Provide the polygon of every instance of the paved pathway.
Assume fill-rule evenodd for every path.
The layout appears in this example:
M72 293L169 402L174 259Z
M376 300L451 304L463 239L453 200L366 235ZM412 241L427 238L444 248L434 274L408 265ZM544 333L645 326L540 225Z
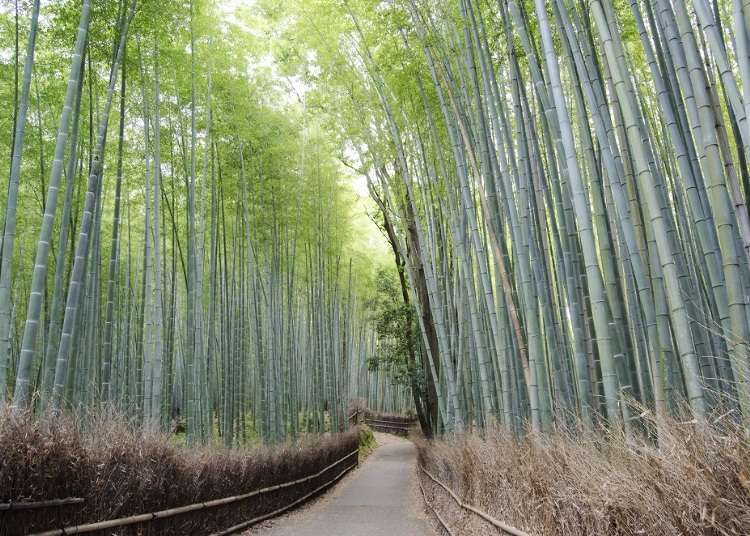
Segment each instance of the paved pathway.
M348 477L326 496L305 510L282 517L272 522L271 526L258 527L245 534L272 536L429 536L434 534L423 510L416 481L416 449L410 441L377 434L380 445L356 473Z

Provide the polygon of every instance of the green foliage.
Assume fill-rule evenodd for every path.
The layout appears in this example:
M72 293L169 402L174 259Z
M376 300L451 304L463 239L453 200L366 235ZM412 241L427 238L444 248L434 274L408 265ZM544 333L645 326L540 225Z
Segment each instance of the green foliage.
M97 406L104 383L127 413L139 414L147 403L164 407L161 426L166 429L172 416L186 417L187 442L213 437L274 440L308 431L341 428L337 409L350 396L340 377L351 369L365 370L364 360L374 339L362 306L370 288L372 264L382 262L384 241L366 217L365 188L352 188L353 171L341 164L346 151L333 114L320 112L334 100L310 88L322 74L318 61L342 62L339 55L315 55L290 28L285 3L259 2L258 9L207 0L140 0L128 30L122 70L117 69L110 115L103 114L123 14L131 0L93 1L83 67L77 144L68 137L63 166L76 159L75 175L62 177L50 241L38 242L43 207L82 4L80 0L42 2L21 171L11 293L3 308L12 312L10 335L9 388L17 368L37 244L50 243L41 316L42 324L34 343L29 392L43 390L45 376L55 375L58 335L51 328L64 317L64 305L50 311L52 293L65 301L77 245L89 243L79 301L72 337L72 357L63 379L63 405ZM10 167L17 70L23 68L31 2L20 2L17 20L11 3L0 5L0 98L9 105L0 109L0 170ZM97 192L86 195L97 130L107 120L107 134ZM90 240L79 240L84 200L96 199ZM145 402L157 380L149 376L157 360L165 368L160 394L164 403ZM120 146L122 170L119 223L114 218ZM336 6L327 6L331 30L345 28ZM71 217L63 219L63 193L72 183ZM70 229L65 243L60 243L62 219ZM161 166L157 190L154 170L158 155ZM354 125L357 113L347 108L346 119ZM0 188L0 207L4 207L7 188ZM154 223L156 199L160 202L158 225ZM308 369L289 380L292 368ZM119 139L121 99L123 136ZM101 333L112 333L105 345Z
M377 447L377 442L371 428L365 424L358 425L359 454L361 458L365 457Z
M381 269L376 273L374 294L370 301L371 318L374 322L377 335L376 353L368 359L368 367L372 371L382 368L389 372L394 383L405 386L411 385L413 381L419 384L422 380L421 370L412 360L415 351L419 344L418 334L416 328L415 310L412 304L404 303L396 273L391 269Z

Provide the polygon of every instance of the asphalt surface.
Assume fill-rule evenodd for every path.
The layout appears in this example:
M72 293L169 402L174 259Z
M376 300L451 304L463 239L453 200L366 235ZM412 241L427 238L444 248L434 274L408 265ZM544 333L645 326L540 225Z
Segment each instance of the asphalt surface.
M355 473L333 489L328 495L302 512L279 518L269 527L260 527L250 530L247 534L270 536L429 536L434 534L423 510L416 480L416 449L410 441L392 438L384 441Z

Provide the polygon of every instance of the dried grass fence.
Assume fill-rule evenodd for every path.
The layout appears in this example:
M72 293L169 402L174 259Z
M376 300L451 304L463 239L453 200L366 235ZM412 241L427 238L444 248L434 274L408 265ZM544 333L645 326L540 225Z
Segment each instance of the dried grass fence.
M178 535L187 534L226 534L277 514L309 498L335 482L357 464L358 440L357 431L330 437L310 439L299 443L242 450L211 448L186 449L174 445L168 438L142 435L121 425L101 424L83 434L75 424L62 422L46 428L28 418L0 418L0 503L11 505L0 509L0 536L16 536L39 533L48 535L86 533L111 534L114 527L119 536L130 534ZM42 503L33 509L19 507L23 504ZM71 497L62 501L49 497Z
M462 536L478 536L494 530L490 524L511 534L514 527L530 534L556 536L610 535L619 536L646 534L657 536L736 536L750 534L750 443L742 430L729 425L723 428L669 421L661 425L658 445L614 433L598 434L510 437L501 431L483 436L470 435L450 441L417 441L426 501L443 523ZM502 520L503 527L489 519Z
M147 523L172 517L235 503L276 491L297 486L318 478L325 473L351 459L359 453L357 449L329 465L316 473L309 476L247 493L175 508L82 525L68 527L35 533L29 536L61 536L75 534L91 533L109 529ZM287 505L220 531L216 535L230 534L288 510L318 492L334 483L346 473L357 465L357 460L351 461L331 479L324 482L313 490Z
M451 489L422 466L421 464L419 468L430 480L447 492L457 505L466 511L471 512L499 530L503 534L507 534L513 536L530 536L528 533L500 521L479 509L465 502ZM449 534L453 534L453 531L448 524L434 507L427 500L420 480L420 488L425 499L426 504L430 507L440 523Z

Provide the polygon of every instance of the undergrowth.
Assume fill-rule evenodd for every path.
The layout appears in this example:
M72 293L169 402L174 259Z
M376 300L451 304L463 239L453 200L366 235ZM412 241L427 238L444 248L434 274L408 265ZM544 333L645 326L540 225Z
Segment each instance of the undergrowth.
M29 417L2 414L0 423L0 502L42 501L71 497L83 497L83 504L37 510L0 512L0 535L15 535L151 512L245 493L265 487L301 478L313 474L358 448L359 434L356 430L343 434L324 437L313 437L294 443L245 449L227 449L215 446L187 448L177 445L170 436L144 433L117 420L103 420L85 425L67 418L59 418L46 423ZM326 471L319 477L303 484L254 497L250 500L160 521L147 528L151 534L197 534L227 527L286 505L331 479L355 460L351 458ZM140 534L145 526L135 525L116 534Z
M361 458L367 457L378 445L372 430L369 426L363 424L358 427L358 435L360 455Z
M421 463L467 502L503 522L537 535L638 535L726 535L747 534L750 529L750 445L740 429L711 429L671 421L660 426L659 444L629 440L620 435L534 436L516 439L497 431L482 438L473 434L456 441L423 441L418 444ZM487 523L459 508L443 490L423 475L427 497L458 534L469 536L488 533Z

